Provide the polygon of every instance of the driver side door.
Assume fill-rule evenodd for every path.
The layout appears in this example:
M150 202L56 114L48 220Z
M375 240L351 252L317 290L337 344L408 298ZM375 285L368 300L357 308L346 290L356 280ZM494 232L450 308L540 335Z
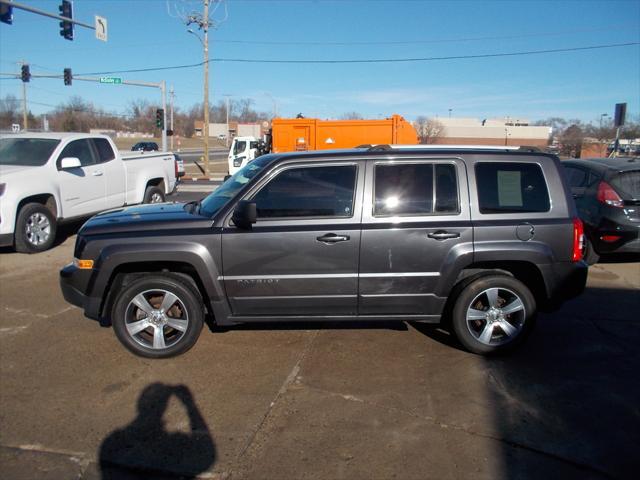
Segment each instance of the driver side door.
M99 212L106 208L106 178L103 165L99 163L90 139L80 139L69 142L64 148L58 157L57 162L62 208L62 216L66 218L85 216ZM73 157L80 159L81 166L76 168L61 169L62 158Z

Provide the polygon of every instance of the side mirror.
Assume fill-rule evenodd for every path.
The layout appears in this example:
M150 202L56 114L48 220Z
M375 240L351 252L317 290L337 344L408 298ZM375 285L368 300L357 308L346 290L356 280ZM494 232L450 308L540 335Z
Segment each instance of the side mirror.
M60 167L63 170L76 168L80 168L81 167L81 163L79 158L75 157L66 157L61 160Z
M257 215L256 206L255 202L242 200L237 204L233 213L232 220L235 225L239 228L244 229L250 229L252 224L256 222Z
M231 179L231 175L227 174L228 175L225 175L223 179L223 183L227 181L230 177Z

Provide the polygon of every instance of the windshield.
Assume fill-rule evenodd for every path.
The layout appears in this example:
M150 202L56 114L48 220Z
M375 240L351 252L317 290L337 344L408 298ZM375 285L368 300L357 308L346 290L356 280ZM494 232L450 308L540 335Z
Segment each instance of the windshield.
M0 138L0 165L40 166L45 165L58 144L61 140L53 139L29 138Z
M221 185L202 201L200 209L200 214L206 216L212 216L241 190L246 184L263 170L265 166L269 164L273 157L269 155L259 158L251 162L236 173Z

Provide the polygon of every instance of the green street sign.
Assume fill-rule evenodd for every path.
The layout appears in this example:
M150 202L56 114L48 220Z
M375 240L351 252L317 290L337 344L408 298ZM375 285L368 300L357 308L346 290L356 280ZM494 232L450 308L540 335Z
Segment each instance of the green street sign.
M109 84L122 84L122 78L120 77L100 77L100 83Z

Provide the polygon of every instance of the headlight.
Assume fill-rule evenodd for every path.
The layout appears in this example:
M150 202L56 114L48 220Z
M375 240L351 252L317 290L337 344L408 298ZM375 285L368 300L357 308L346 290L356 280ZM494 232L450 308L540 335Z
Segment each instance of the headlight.
M238 157L233 160L233 166L236 167L240 167L246 158L247 157Z

